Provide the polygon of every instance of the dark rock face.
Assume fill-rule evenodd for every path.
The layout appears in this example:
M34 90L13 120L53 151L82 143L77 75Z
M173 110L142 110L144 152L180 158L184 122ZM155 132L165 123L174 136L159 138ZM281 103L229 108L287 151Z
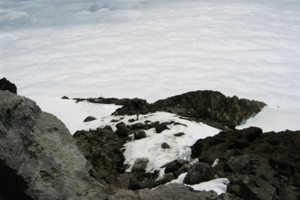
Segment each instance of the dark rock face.
M15 193L7 194L7 190L1 185L0 196L10 199L18 198L21 199L86 199L104 199L106 195L102 192L105 186L99 184L96 180L90 177L86 168L86 160L78 149L71 135L62 122L52 115L41 111L39 107L31 100L16 95L7 91L0 91L0 152L1 182L13 186L8 190Z
M17 94L17 89L16 85L12 83L8 80L6 78L2 78L1 80L0 78L0 90L7 90L15 94Z
M299 199L299 195L300 147L300 131L287 131L276 133L272 132L263 134L260 128L251 127L247 129L241 130L223 131L213 137L209 137L204 139L199 140L195 143L194 147L198 146L200 148L191 148L194 153L198 158L200 162L212 163L217 158L219 158L219 163L216 167L212 169L212 173L219 177L225 177L229 179L228 192L246 200L259 200L268 199L272 200L283 199ZM248 144L244 146L238 145L236 141L243 141Z
M167 99L160 100L152 104L147 103L146 101L141 99L128 101L124 103L122 108L117 109L114 115L125 115L146 114L152 112L163 111L173 113L199 121L204 122L212 126L222 129L230 129L240 124L243 120L247 119L261 111L261 110L266 104L262 102L244 99L240 99L236 96L232 97L225 97L222 93L214 91L195 91L167 98Z

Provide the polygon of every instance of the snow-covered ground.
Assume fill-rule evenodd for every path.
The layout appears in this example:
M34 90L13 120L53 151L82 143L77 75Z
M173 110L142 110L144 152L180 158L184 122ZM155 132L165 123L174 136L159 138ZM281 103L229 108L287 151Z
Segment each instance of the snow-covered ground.
M122 0L0 0L0 75L17 84L19 94L32 98L45 110L54 114L63 120L72 133L79 129L95 128L109 123L112 118L110 114L118 107L113 105L98 105L59 99L65 95L71 97L140 97L152 102L159 99L193 90L216 90L228 95L264 101L268 106L262 112L239 127L259 126L265 131L296 130L300 129L300 55L300 1L294 0ZM147 130L148 139L143 141L147 147L139 153L152 157L150 171L161 164L154 159L160 153L152 150L158 145L156 141L167 140L175 147L161 160L168 161L178 156L184 145L191 145L196 139L217 133L216 129L200 124L187 122L189 127L174 127L159 137ZM131 149L138 148L140 144L133 142L126 144L126 162L132 163L136 155L130 153ZM173 115L165 113L157 113L152 116L143 116L153 120L160 118L164 121L180 119ZM214 184L193 187L215 187L218 192L226 190L226 180L216 180ZM179 128L187 133L183 141L176 141L171 135ZM96 121L83 123L84 118L90 115L97 117Z

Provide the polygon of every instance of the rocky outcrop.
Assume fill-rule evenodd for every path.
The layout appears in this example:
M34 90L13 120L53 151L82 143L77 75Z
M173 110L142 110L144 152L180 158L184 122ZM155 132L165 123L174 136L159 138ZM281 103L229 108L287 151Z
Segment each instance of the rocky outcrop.
M17 89L16 85L12 83L8 80L6 78L2 78L1 80L0 78L0 90L6 90L11 92L15 94L17 94Z
M272 200L283 199L299 199L300 195L299 175L300 169L300 131L291 131L263 133L259 128L252 127L247 129L241 130L223 131L213 137L198 140L192 147L192 157L198 158L200 162L213 163L216 158L220 161L213 169L214 176L228 178L231 182L228 186L228 192L236 195L243 199L250 200L264 200L268 199Z
M122 105L122 107L116 110L112 115L132 115L147 114L152 112L163 111L177 114L194 120L203 122L210 125L224 130L233 128L245 120L258 113L259 113L266 104L258 101L245 99L241 99L235 96L231 97L227 97L220 92L207 90L203 91L198 91L190 92L160 100L152 104L150 104L145 100L137 98L131 99L103 98L104 97L84 99L76 98L77 101L87 101L93 103L100 103Z
M194 120L203 122L212 126L222 129L231 129L238 125L243 121L258 113L267 104L254 100L240 99L236 96L232 97L227 97L220 92L212 91L194 91L160 100L152 104L148 104L145 100L138 99L126 102L122 107L116 110L113 114L116 115L125 115L146 114L150 112L164 111L177 114Z
M86 168L87 161L78 149L75 142L63 123L54 116L41 111L39 107L32 101L26 98L18 96L8 91L0 91L0 161L1 181L0 196L6 199L101 199L105 199L104 187L91 177L90 177Z
M193 92L189 92L184 94L171 97L156 102L151 106L157 111L165 111L177 114L183 116L202 121L210 125L223 129L227 127L229 128L233 128L238 125L244 120L247 119L261 111L261 110L265 105L264 103L252 100L240 99L236 96L232 97L227 97L220 92L212 91L197 91Z

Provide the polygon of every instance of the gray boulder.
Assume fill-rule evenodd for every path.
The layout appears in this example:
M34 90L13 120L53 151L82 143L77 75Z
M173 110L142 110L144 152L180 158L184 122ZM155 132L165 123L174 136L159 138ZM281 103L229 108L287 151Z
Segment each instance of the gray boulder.
M104 187L89 176L86 168L87 162L76 145L71 135L63 123L54 116L48 113L42 112L35 102L7 91L0 91L0 172L6 171L13 174L0 181L12 183L11 187L15 187L19 188L19 193L31 199L38 199L42 200L51 199L105 199ZM6 190L0 187L0 196L4 197L8 195ZM11 181L17 177L20 181ZM22 183L20 188L18 183ZM13 197L7 199L14 199Z

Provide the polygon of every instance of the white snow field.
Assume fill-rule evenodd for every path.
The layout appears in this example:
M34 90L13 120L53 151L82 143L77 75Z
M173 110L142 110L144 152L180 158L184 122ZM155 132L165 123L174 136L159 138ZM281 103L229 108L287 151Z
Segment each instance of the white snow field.
M112 0L0 0L0 78L5 77L18 86L18 93L35 100L42 109L59 117L73 133L77 130L101 127L109 123L115 128L111 120L119 117L110 116L119 106L83 103L59 99L65 95L71 97L138 97L147 99L149 102L190 91L199 90L217 90L227 95L264 101L268 106L262 112L238 127L259 126L265 131L300 130L300 106L300 1L294 0ZM154 134L154 130L148 130L146 139L128 142L125 146L126 163L132 165L136 158L145 157L149 158L148 171L160 169L161 165L179 157L186 146L190 146L198 139L217 134L219 130L200 123L185 121L172 114L166 113L156 113L142 116L139 123L146 119L165 121L178 121L188 126L174 126L160 134ZM212 181L192 186L196 190L215 190L218 194L226 192L227 179L217 179ZM171 149L163 151L160 147L162 140L171 144ZM90 115L95 116L97 120L87 123L83 123L84 118ZM185 136L178 138L173 137L175 132L185 132ZM126 116L121 120L127 123L130 116ZM173 182L182 182L183 175Z

